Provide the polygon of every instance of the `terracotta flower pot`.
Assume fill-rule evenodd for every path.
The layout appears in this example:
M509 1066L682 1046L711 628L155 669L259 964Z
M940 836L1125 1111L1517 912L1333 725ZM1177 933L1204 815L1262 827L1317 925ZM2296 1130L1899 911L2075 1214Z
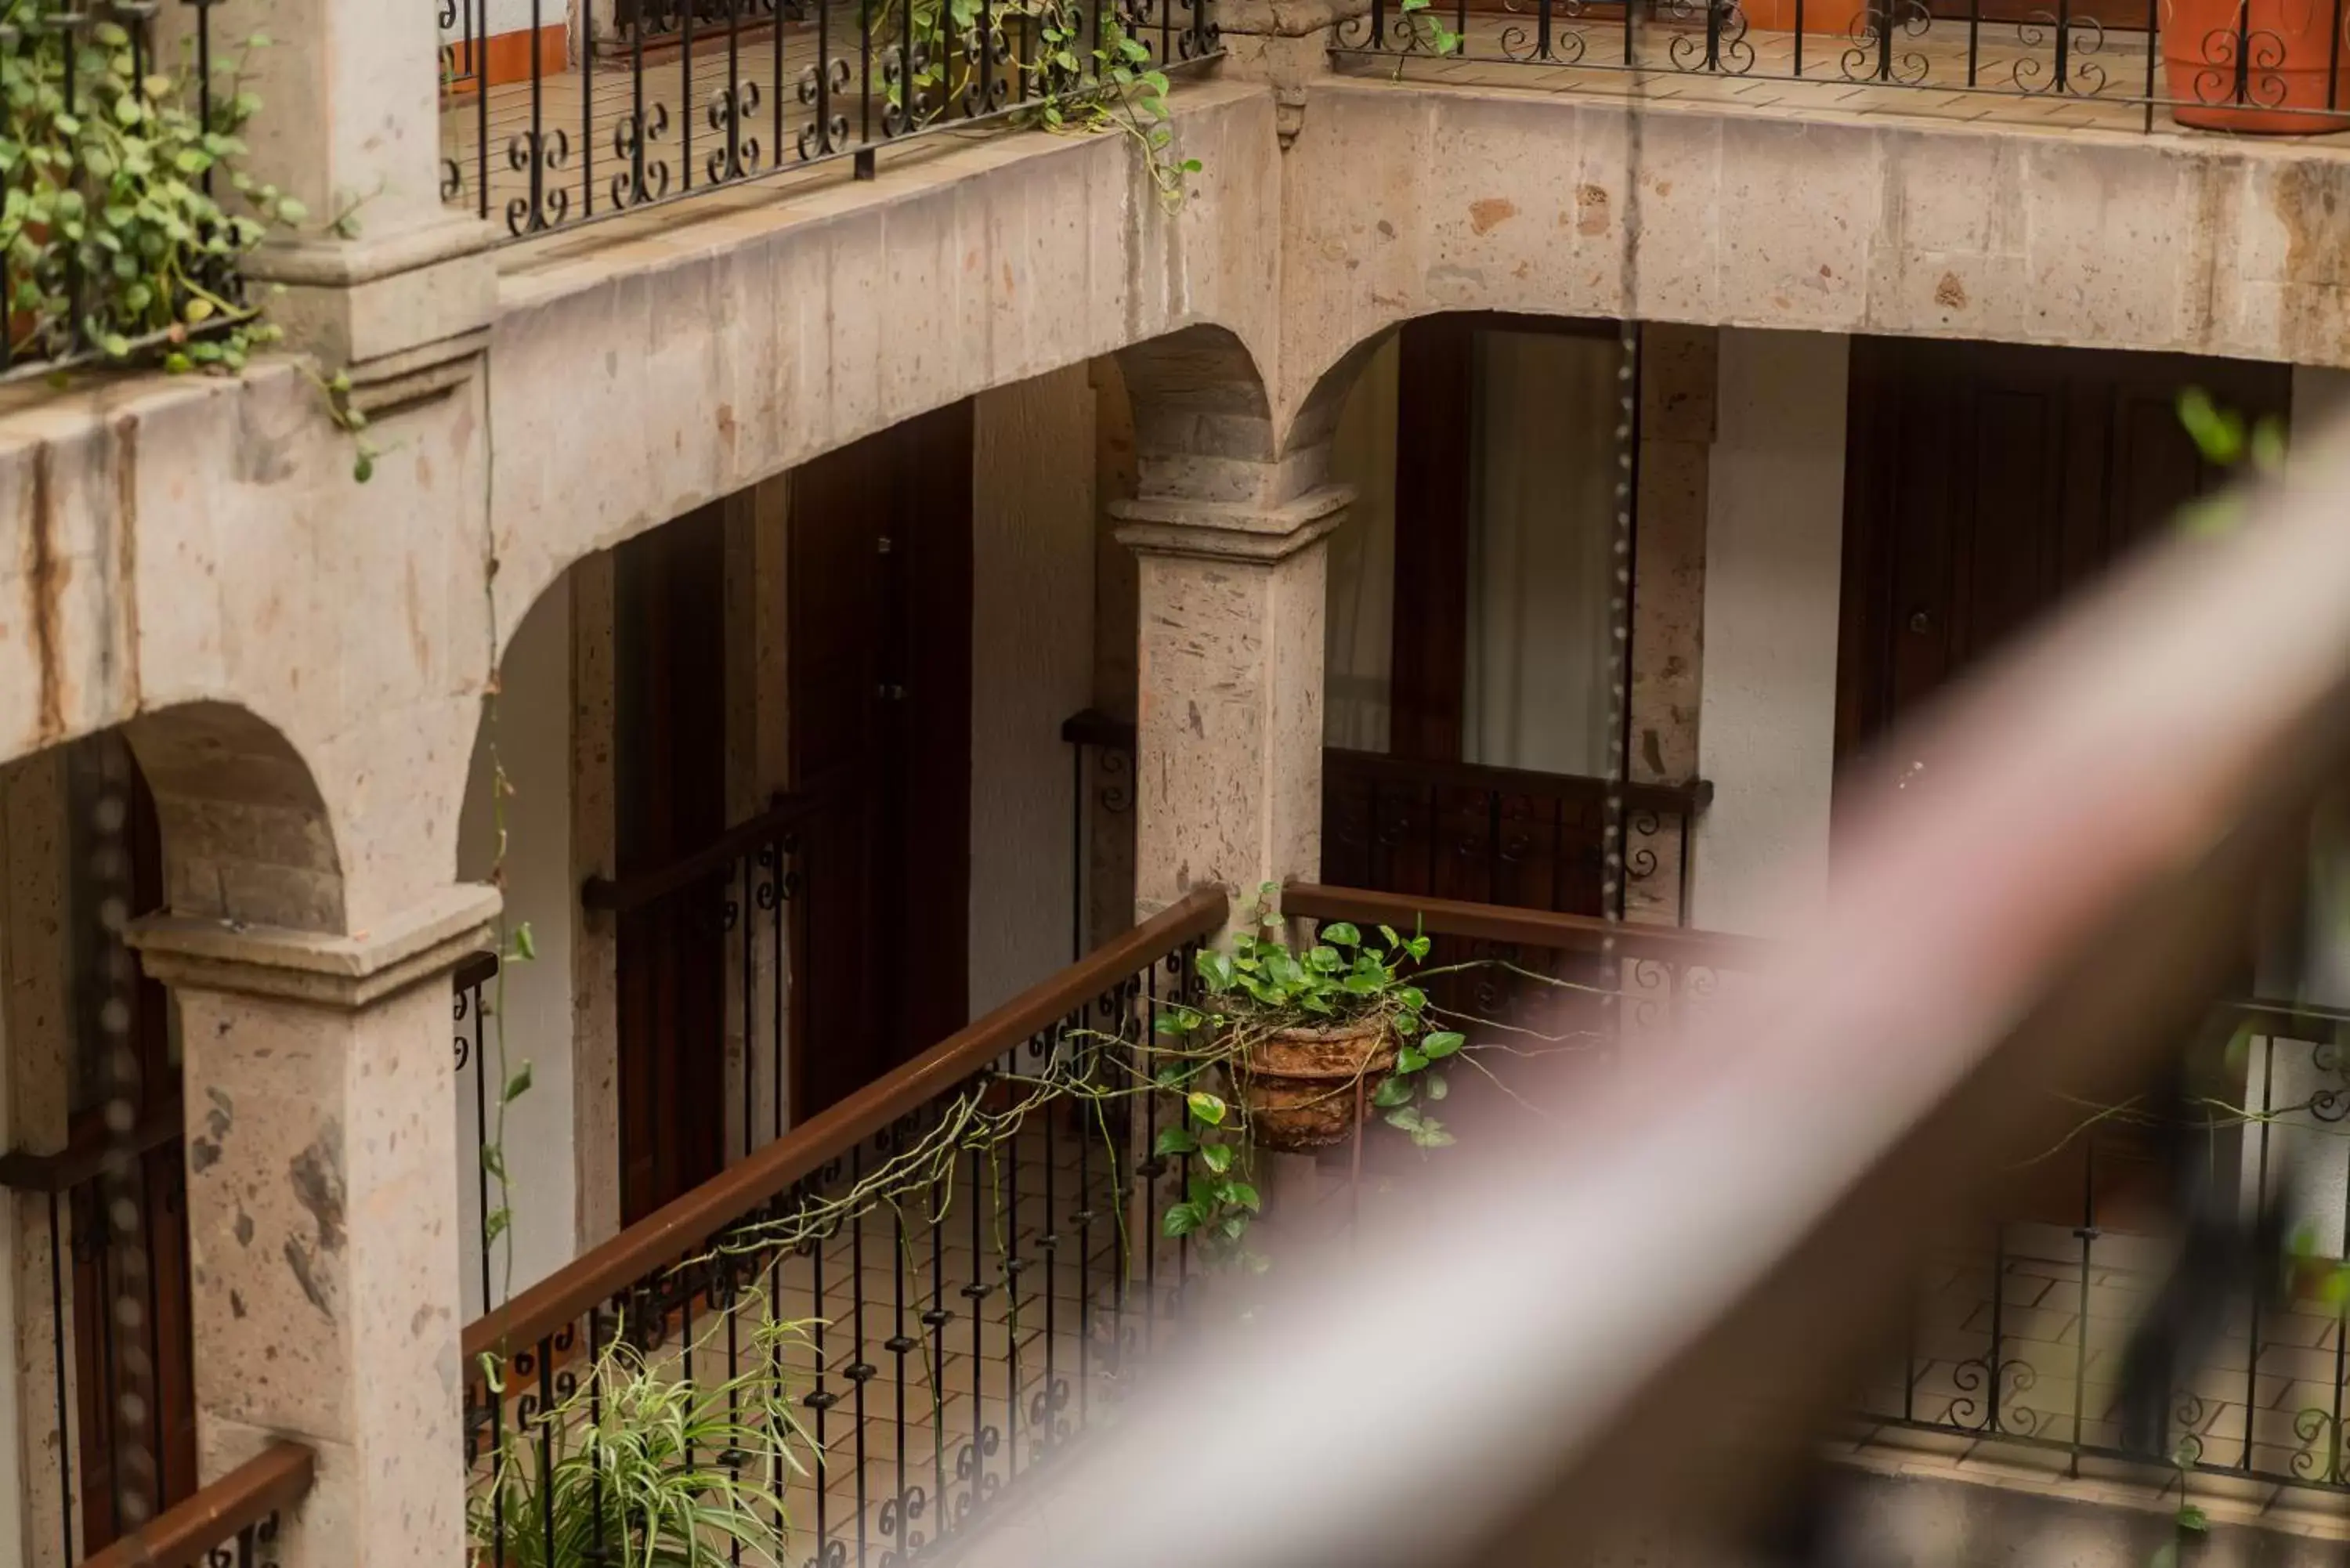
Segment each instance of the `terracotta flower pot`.
M1356 1128L1358 1106L1367 1105L1395 1065L1398 1045L1383 1020L1323 1028L1288 1028L1253 1044L1239 1064L1242 1100L1247 1110L1252 1137L1258 1147L1278 1152L1305 1152L1342 1143Z
M2333 31L2341 23L2334 0L2165 0L2162 51L2172 118L2184 126L2254 134L2314 134L2350 128L2350 48L2334 49Z
M1839 47L1853 36L1866 9L1865 0L1803 0L1800 27L1807 41L1819 40L1821 47ZM1796 0L1741 0L1740 10L1750 27L1758 31L1790 32L1797 31L1798 11Z

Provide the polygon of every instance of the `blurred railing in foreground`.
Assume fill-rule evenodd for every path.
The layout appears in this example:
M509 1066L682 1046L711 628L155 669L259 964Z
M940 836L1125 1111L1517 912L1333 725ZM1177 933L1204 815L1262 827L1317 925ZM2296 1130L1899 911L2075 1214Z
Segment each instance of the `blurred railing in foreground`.
M2350 549L2340 523L2350 463L2301 466L2293 488L2225 537L2184 540L2132 570L1993 670L1903 747L1932 763L1933 788L1897 793L1880 778L1856 798L1829 908L1783 955L1519 1135L1462 1157L1440 1194L1349 1259L1286 1272L1283 1292L1176 1375L1158 1377L1021 1519L973 1542L973 1563L1096 1563L1239 1565L1529 1563L1669 1521L1677 1541L1730 1538L1788 1496L1787 1479L1900 1333L1904 1297L1941 1236L1980 1219L2002 1181L2074 1132L2084 1106L2195 1104L2176 1066L2239 976L2254 934L2297 929L2315 822L2350 754ZM2254 1200L2183 1183L2173 1218L2181 1256L2121 1356L2125 1428L2137 1433L2227 1316L2213 1256L2285 1261Z

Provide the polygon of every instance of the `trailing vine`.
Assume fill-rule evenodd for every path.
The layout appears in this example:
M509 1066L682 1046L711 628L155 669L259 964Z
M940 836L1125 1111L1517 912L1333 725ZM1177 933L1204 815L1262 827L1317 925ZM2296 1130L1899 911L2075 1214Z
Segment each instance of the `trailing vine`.
M9 280L6 330L13 358L63 361L86 345L111 361L153 356L167 371L234 372L279 333L238 296L236 264L276 227L291 227L307 217L305 204L239 167L247 147L238 134L261 107L241 80L243 53L225 53L208 84L186 60L166 68L148 60L138 31L105 11L84 29L41 26L33 0L0 0L0 28L11 46L0 51L1 249ZM244 49L268 47L267 36L254 34ZM224 182L234 202L214 195Z

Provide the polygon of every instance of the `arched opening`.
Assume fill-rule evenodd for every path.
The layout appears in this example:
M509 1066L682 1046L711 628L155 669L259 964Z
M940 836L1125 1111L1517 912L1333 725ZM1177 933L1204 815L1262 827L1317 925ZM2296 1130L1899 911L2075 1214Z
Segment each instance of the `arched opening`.
M334 846L308 769L271 726L241 709L206 702L162 711L0 766L0 1180L9 1198L11 1252L0 1300L15 1376L0 1420L20 1537L33 1563L78 1563L198 1489L199 1470L187 1196L186 1095L178 1018L164 986L146 976L123 938L128 921L167 912L334 929L339 922L340 881Z
M532 958L478 968L459 995L456 1100L466 1213L462 1269L470 1313L502 1299L948 1036L972 1018L1067 962L1071 931L1070 771L1059 724L1092 699L1097 534L1093 376L1081 365L935 410L574 563L511 629L499 674L494 741L506 785L501 821L485 721L463 804L457 876L502 884L509 929L530 927ZM527 1060L532 1084L504 1112L506 1190L476 1163L482 1127L496 1126L501 1088Z

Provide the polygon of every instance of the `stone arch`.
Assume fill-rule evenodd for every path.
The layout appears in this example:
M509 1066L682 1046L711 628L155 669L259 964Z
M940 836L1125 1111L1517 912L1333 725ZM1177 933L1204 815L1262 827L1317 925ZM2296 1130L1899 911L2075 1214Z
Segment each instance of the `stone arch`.
M245 708L209 700L140 714L122 728L153 794L161 825L168 909L173 915L337 935L348 930L343 859L327 805L309 765L277 729Z

